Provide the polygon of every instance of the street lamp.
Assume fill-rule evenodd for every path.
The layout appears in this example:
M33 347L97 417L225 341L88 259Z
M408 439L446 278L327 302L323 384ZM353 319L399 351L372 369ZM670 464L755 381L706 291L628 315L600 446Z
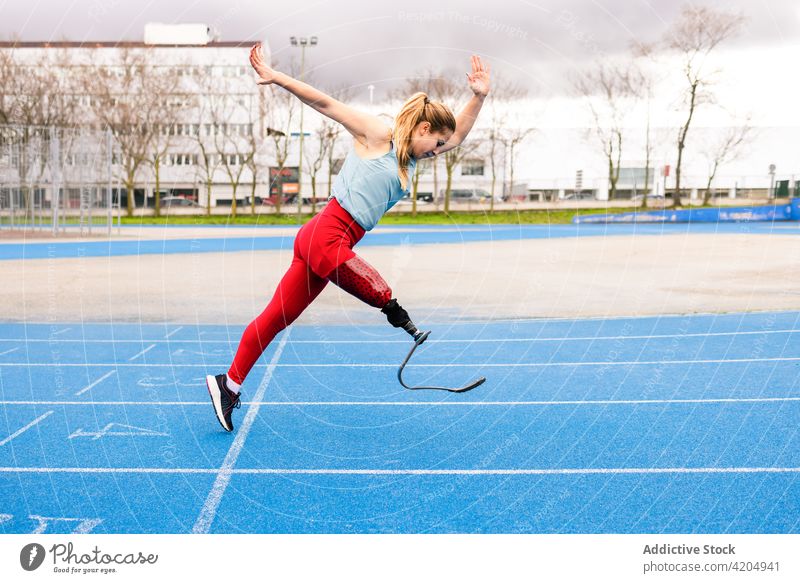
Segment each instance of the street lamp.
M301 100L300 109L300 133L299 150L298 173L297 203L298 217L302 214L302 174L303 152L303 144L304 138L303 121L304 105ZM295 47L299 46L301 49L301 58L300 81L303 82L304 72L305 50L307 46L316 46L318 41L317 36L305 37L300 37L290 36L290 44Z
M770 181L769 198L771 199L775 198L775 180L776 164L770 164L768 169L771 180Z

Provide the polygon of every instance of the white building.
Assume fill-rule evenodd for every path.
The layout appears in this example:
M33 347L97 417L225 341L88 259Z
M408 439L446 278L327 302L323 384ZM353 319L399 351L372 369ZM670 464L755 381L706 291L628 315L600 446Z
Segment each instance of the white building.
M181 196L213 207L230 205L235 193L240 205L254 196L259 200L277 196L280 181L284 196L298 192L299 102L283 101L278 94L283 90L259 87L247 60L251 42L219 42L205 25L148 26L143 43L0 43L0 53L13 56L17 69L49 67L48 75L62 74L79 108L69 124L104 127L97 113L125 107L142 88L141 62L174 84L157 104L163 107L151 116L141 107L132 119L158 129L134 175L136 207L153 204L157 169L161 196ZM607 163L590 132L591 121L578 98L537 100L512 104L509 109L512 126L533 128L533 132L515 148L513 180L506 148L497 149L495 193L532 199L561 198L582 190L601 200L608 197ZM712 187L724 196L767 195L775 182L794 193L800 179L796 129L763 116L754 122L754 131L744 153L720 168ZM68 154L63 144L61 169L39 175L42 182L69 187L69 181L95 181L94 195L101 202L108 182L116 192L126 192L125 150L117 139L112 153L94 149L94 156ZM649 190L669 193L673 177L663 179L662 168L675 165L675 132L681 118L670 98L662 96L651 107L663 113L653 119ZM697 120L683 166L683 188L695 195L707 185L708 169L703 149L725 131L725 120ZM642 111L631 111L631 128L627 128L618 197L627 198L644 190L644 136ZM491 167L486 140L454 169L452 187L462 192L491 190ZM301 188L304 198L312 195L308 164L318 150L317 130L323 118L310 108L304 109L304 159ZM445 163L439 159L436 173L421 163L418 192L423 199L442 192L446 183ZM7 143L0 150L0 187L9 192L16 189L14 170L22 154ZM332 154L334 174L350 146L350 137L343 132ZM317 198L327 198L329 178L326 162L317 174ZM471 137L475 142L487 135L491 115L482 114ZM400 103L362 106L391 117ZM14 98L0 90L0 111ZM29 184L48 200L47 185ZM105 171L104 154L111 163L111 181ZM282 139L287 151L280 152L273 138ZM69 83L89 76L89 83ZM92 83L92 74L106 81ZM131 122L120 117L114 125ZM773 176L768 169L773 163L777 169ZM107 95L109 82L117 88ZM286 158L282 168L276 160Z
M73 101L77 107L65 124L71 126L91 127L100 132L109 125L149 124L153 138L149 146L140 152L146 160L137 167L135 175L136 207L154 200L156 158L162 196L175 195L205 202L206 185L211 184L212 206L230 201L236 182L238 199L249 198L253 180L252 167L266 163L266 152L258 149L254 160L249 137L267 134L263 90L255 84L248 58L249 43L213 41L208 33L203 37L204 26L166 27L162 25L148 30L147 36L151 43L55 42L0 43L0 50L13 58L16 75L44 66L51 69L46 75L61 76L67 89L61 99ZM63 166L58 173L77 175L72 166L102 166L105 153L93 147L89 155L63 155ZM171 88L158 103L151 102L137 111L137 99L152 89L143 79L149 74L169 81ZM115 139L112 160L114 190L124 189L126 148ZM13 182L9 170L25 151L18 143L16 152L6 141L5 156L0 152L0 171L6 183ZM133 112L103 119L104 112L128 107ZM14 97L4 93L0 107L9 107ZM71 143L72 150L87 149L85 145ZM105 185L105 177L101 171L98 183ZM171 34L175 38L172 44L164 44Z
M63 79L61 99L73 100L77 108L62 124L95 128L89 138L61 139L61 164L56 163L47 138L22 143L9 139L0 153L0 178L7 208L11 191L16 193L16 206L22 206L21 188L25 185L41 194L41 206L50 204L53 184L59 184L70 208L80 205L79 187L89 182L96 204L105 204L108 182L123 209L127 202L127 149L117 138L111 150L104 149L102 131L110 125L150 124L153 135L150 145L136 154L144 159L133 173L135 207L154 206L157 180L161 197L180 196L210 206L230 206L235 191L238 204L247 204L254 195L258 201L276 197L281 189L286 200L297 192L300 124L299 105L276 97L282 90L258 86L248 60L251 42L221 42L212 40L211 31L202 25L176 26L157 25L146 28L146 42L36 42L0 43L0 51L13 58L16 73L25 75L47 68L46 76ZM170 107L168 116L162 108L151 114L144 110L155 106L150 102L140 108L141 118L124 114L104 116L113 109L133 108L148 84L148 75L162 76L175 84L157 105ZM301 191L305 199L313 194L309 168L319 144L316 132L323 118L308 107L304 113L304 157ZM455 181L454 187L485 188L480 161L471 160L464 179ZM19 174L19 161L24 152L37 149L36 161L49 163L44 172ZM344 131L333 150L332 167L336 173L352 141ZM329 176L327 160L317 174L317 198L327 199ZM421 178L419 192L432 197L433 179ZM0 106L8 108L13 97L0 91ZM278 165L279 149L285 149L283 166ZM444 168L438 167L439 184L444 184ZM105 169L111 161L111 180Z

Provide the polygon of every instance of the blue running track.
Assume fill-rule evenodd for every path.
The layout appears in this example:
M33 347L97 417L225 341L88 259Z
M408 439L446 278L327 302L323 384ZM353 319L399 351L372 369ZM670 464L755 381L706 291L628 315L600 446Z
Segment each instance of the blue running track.
M242 328L189 325L4 324L0 332L0 533L21 533L799 533L800 525L800 313L768 313L599 320L529 320L432 324L432 338L419 349L407 371L412 382L462 383L481 373L489 378L485 385L467 394L404 391L396 381L396 368L409 348L409 341L391 328L294 326L277 337L245 383L243 408L234 412L235 433L223 433L213 414L202 377L226 369Z
M569 225L462 225L398 227L380 227L364 236L358 247L371 246L406 245L477 242L482 241L512 241L586 236L659 235L691 233L746 234L773 234L800 235L800 226L795 222L757 222L753 223L724 223ZM0 260L75 258L185 253L234 252L292 249L294 235L271 235L272 228L262 227L264 235L234 236L238 227L218 227L221 232L219 237L173 239L118 240L0 243ZM148 231L137 227L125 229L133 234Z

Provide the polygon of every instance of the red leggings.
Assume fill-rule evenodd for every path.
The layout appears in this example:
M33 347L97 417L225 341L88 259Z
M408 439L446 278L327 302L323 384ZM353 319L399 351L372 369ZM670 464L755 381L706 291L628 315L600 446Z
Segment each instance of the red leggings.
M352 247L364 236L364 231L338 203L334 198L324 209L300 229L294 241L294 255L291 265L279 284L272 299L263 312L245 328L232 364L228 372L228 377L238 384L242 383L259 357L277 334L295 320L313 301L330 281L373 307L382 308L391 300L392 291L377 271L352 251Z

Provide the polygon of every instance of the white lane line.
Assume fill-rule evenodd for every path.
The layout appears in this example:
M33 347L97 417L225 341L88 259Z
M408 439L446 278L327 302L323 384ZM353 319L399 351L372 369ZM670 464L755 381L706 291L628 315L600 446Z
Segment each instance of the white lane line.
M632 321L663 319L675 320L682 319L709 318L720 320L736 318L740 320L742 316L756 317L761 316L795 316L797 312L791 311L765 312L757 312L741 313L737 312L729 313L702 312L689 314L681 313L653 314L618 316L587 316L579 318L563 316L541 317L482 318L472 318L453 321L431 321L426 323L446 326L451 325L487 324L507 322L521 324L552 323L579 323L589 321L593 322L602 321L618 323Z
M580 366L630 366L653 365L690 364L735 363L794 361L800 361L800 357L775 357L773 358L729 359L670 360L662 361L606 361L570 362L515 363L409 363L406 368L460 368L464 367L479 368L539 367ZM292 367L314 368L335 367L341 368L342 364L332 363L301 363L293 364L285 363L277 366L285 368ZM367 368L372 367L387 367L396 368L398 363L348 363L347 367Z
M156 346L156 344L151 344L151 345L141 351L127 360L130 362L142 356L148 352L150 350Z
M551 337L499 338L428 339L425 344L447 344L456 343L461 344L482 343L525 342L555 342L588 341L643 340L680 338L734 336L773 334L795 334L800 333L800 329L733 332L720 332L677 334L649 335L603 336ZM409 340L405 339L392 340L388 339L358 339L354 340L295 340L289 341L289 345L298 344L408 344ZM84 344L99 343L103 344L156 343L163 342L163 339L152 339L148 340L136 339L111 339L107 340L97 339L63 339L55 342L66 343L80 343ZM182 339L184 340L171 340L170 344L184 343L195 344L211 344L216 343L233 344L237 343L238 339L202 340ZM54 343L50 339L10 338L0 340L0 342L39 343ZM184 327L181 327L167 334L166 339Z
M509 368L577 366L623 366L697 364L751 363L758 362L795 362L800 361L800 357L776 357L772 358L727 359L678 360L656 361L618 361L572 362L518 363L476 363L472 362L458 363L409 363L406 368ZM174 363L165 363L130 364L122 363L0 363L5 367L19 366L24 367L47 367L51 366L66 367L107 367L111 365L118 367L166 367L173 368L188 367L225 368L229 366L231 362L219 363ZM273 365L278 368L342 368L340 363L285 363ZM346 367L355 368L398 368L398 363L348 363Z
M53 336L63 334L71 330L71 328L65 328L60 330L59 330L52 333Z
M706 467L686 468L676 467L654 468L637 468L564 468L542 469L314 469L276 468L254 469L230 469L227 474L244 475L284 475L295 474L318 475L509 475L553 475L576 474L581 475L604 474L697 474L800 473L800 467ZM0 473L76 473L99 474L216 474L220 471L216 468L91 468L69 467L41 468L37 467L0 467Z
M107 373L93 382L82 389L75 393L76 396L79 396L84 393L88 391L100 383L108 378L112 375L116 373L116 370L112 370Z
M777 330L773 331L753 332L732 332L648 335L606 336L547 337L507 338L494 338L478 339L474 338L454 339L430 339L425 342L442 344L455 343L461 344L482 343L527 342L560 342L583 341L632 340L643 340L698 337L730 336L759 334L800 333L800 330ZM289 344L376 344L407 344L409 339L387 340L381 340L360 339L358 340L294 340Z
M259 411L261 401L271 380L273 372L282 353L291 330L287 330L283 336L254 396L254 401L248 408L241 425L217 475L215 481L193 528L192 533L208 533L212 524L223 495L231 479L233 469L237 459L240 454L247 436Z
M716 321L739 320L738 325L742 324L742 317L755 320L760 318L784 316L796 319L798 312L789 310L773 311L737 312L723 313L719 312L675 313L631 315L605 316L585 316L581 318L562 316L543 317L539 316L494 318L463 318L455 320L445 321L432 320L425 323L444 326L501 323L507 322L520 324L539 323L573 323L605 321L612 323L622 323L631 321L652 320L711 319ZM35 321L24 322L27 327L41 327L52 326L53 322ZM200 334L217 334L217 331L200 330ZM189 321L186 325L197 326L196 322ZM178 325L177 321L171 324Z
M183 326L179 326L179 327L173 330L164 336L165 339L167 339L179 331L183 329Z
M766 397L762 398L728 398L624 400L526 401L444 401L440 402L406 401L389 401L385 402L371 401L347 401L281 402L268 402L242 401L243 405L257 404L266 407L295 407L312 406L316 407L373 406L445 407L500 406L539 406L620 405L659 404L695 404L742 403L800 402L800 397ZM208 406L208 401L187 402L175 401L162 402L143 401L0 401L0 405L53 406L166 406Z
M53 413L53 411L49 411L47 412L28 424L9 436L0 442L0 447L8 443L23 433L43 420Z
M16 347L2 352L0 352L0 356L12 353L20 349L18 348L20 347Z

